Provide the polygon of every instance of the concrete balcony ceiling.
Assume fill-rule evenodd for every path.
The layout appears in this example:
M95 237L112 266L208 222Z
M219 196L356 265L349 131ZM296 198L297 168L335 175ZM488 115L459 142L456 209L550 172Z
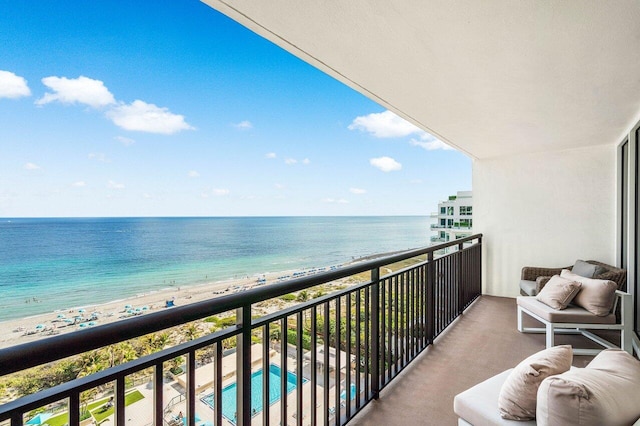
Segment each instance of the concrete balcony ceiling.
M464 1L398 0L302 1L202 0L207 4L463 152L477 159L620 143L624 134L640 116L640 2L633 0L610 2L553 0L544 2L495 0L490 2Z

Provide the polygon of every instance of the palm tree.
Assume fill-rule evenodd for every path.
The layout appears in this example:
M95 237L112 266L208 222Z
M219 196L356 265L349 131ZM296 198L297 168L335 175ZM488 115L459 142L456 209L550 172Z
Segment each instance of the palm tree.
M202 335L202 333L198 326L195 324L191 323L181 328L181 333L184 337L184 341L190 341L196 339Z
M131 361L138 358L138 355L132 344L129 342L122 342L111 346L107 348L107 350L110 356L110 366L120 365L120 364Z
M84 377L98 372L105 369L106 366L104 357L102 353L96 350L82 354L78 359L78 364L79 372L77 378Z

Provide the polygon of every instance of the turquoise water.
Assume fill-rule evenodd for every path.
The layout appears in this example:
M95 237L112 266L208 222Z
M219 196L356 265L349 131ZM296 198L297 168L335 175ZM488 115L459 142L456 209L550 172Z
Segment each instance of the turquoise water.
M222 389L222 415L235 425L236 416L237 399L236 383L233 383ZM257 414L263 410L263 389L262 385L263 381L263 370L261 369L251 374L251 403L252 413ZM281 399L281 367L270 363L269 370L269 406ZM287 393L293 392L297 385L297 375L291 372L287 372ZM200 399L205 403L214 409L214 394L212 393ZM302 379L306 383L308 379Z
M429 244L431 217L231 217L227 218L98 218L0 219L0 321L28 316L67 308L104 303L166 288L206 283L265 273L306 269L341 264L363 256L425 246Z

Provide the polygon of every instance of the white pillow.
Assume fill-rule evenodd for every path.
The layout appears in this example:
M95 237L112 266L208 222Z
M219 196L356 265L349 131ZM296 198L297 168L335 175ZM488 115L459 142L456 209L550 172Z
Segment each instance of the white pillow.
M581 288L581 283L560 277L559 275L554 275L541 290L536 297L537 300L557 310L565 309L578 293Z
M538 387L543 380L549 376L562 373L570 369L573 358L572 347L568 345L560 345L538 352L525 359L514 368L502 386L499 396L498 405L501 417L506 419L517 420L530 420L535 418L536 411Z
M586 368L579 368L545 379L540 385L537 396L537 413L536 418L538 426L553 425L596 425L601 426L630 425L640 418L640 361L622 350L604 350L596 356Z
M562 270L560 276L567 279L580 282L582 285L580 290L573 300L573 303L581 307L598 316L607 316L610 312L615 301L615 292L617 289L617 285L614 281L586 278L575 274L568 270Z

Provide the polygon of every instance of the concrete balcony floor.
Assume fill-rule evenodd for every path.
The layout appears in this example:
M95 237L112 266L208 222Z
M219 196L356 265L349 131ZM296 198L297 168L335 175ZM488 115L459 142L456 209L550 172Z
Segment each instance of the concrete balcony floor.
M516 299L487 296L482 296L427 349L390 384L381 393L379 400L372 402L348 424L357 426L399 425L457 425L457 418L453 411L453 400L455 395L478 383L515 365L528 356L545 348L544 334L520 334L516 328ZM556 344L572 344L578 347L596 347L589 340L579 336L565 335L556 337ZM594 357L574 356L574 366L583 367ZM526 326L536 326L536 321L525 321Z

